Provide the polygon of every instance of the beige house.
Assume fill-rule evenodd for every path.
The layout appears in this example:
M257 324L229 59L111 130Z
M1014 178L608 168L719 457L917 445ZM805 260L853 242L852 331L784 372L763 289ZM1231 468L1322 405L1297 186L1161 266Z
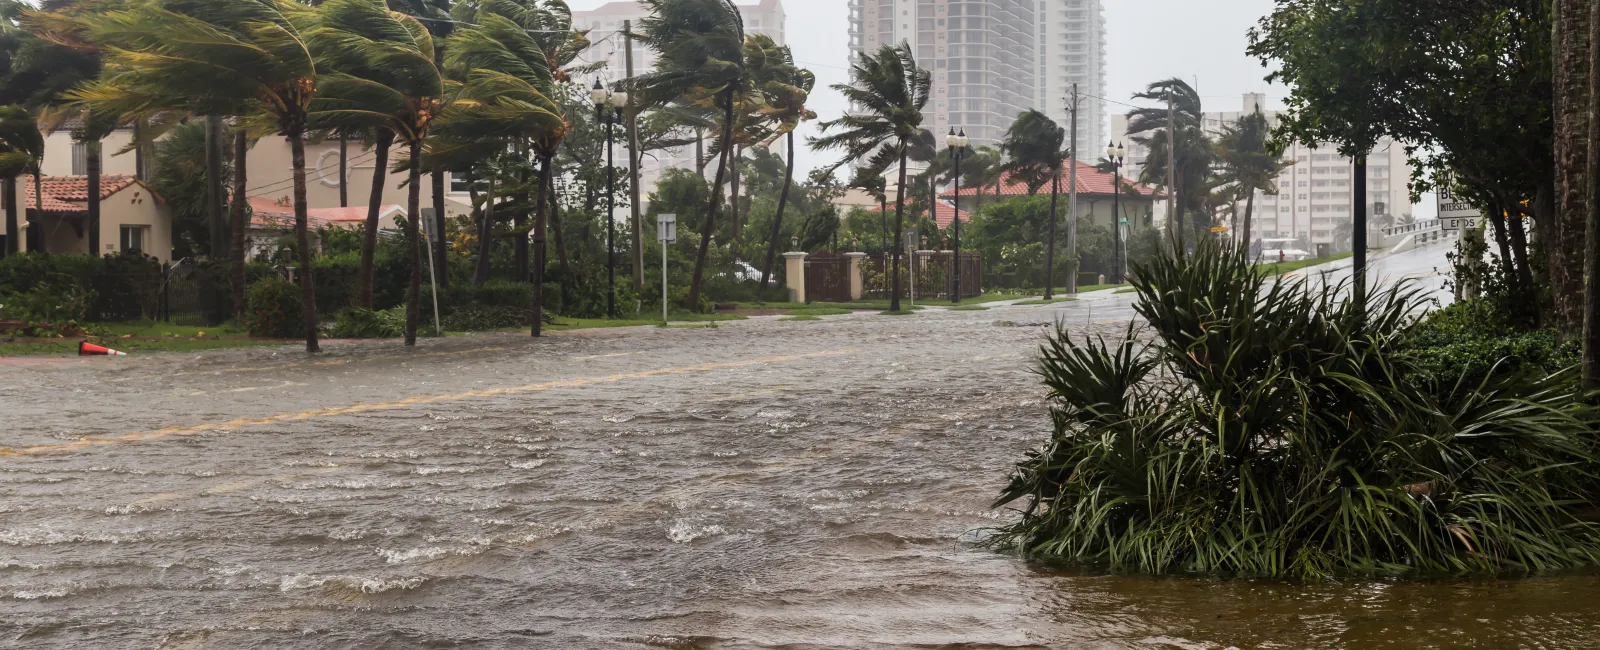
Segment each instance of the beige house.
M100 190L101 212L99 231L100 250L91 252L99 254L139 251L165 261L170 261L172 246L172 220L170 207L144 183L130 176L108 175L102 177ZM88 178L81 176L46 176L42 178L42 212L31 177L23 176L18 183L26 192L19 192L19 207L27 218L18 220L22 231L21 249L54 253L89 253L88 212Z
M312 209L341 208L339 186L346 183L346 206L366 206L370 197L375 171L375 150L355 140L346 144L346 177L341 180L339 170L339 141L307 141L305 149L308 207ZM273 136L261 139L250 150L247 157L247 195L287 204L293 198L292 150L285 138ZM47 135L43 170L46 175L81 175L87 172L87 146L73 141L68 132L64 129ZM139 171L135 152L123 152L132 140L132 129L116 130L102 141L102 174L144 177ZM465 180L458 181L447 176L445 211L448 217L471 212ZM385 175L382 204L405 206L407 197L406 174L389 171ZM432 182L425 174L420 189L420 208L432 207ZM404 153L404 148L398 145L390 149L389 164ZM147 160L146 167L154 166Z

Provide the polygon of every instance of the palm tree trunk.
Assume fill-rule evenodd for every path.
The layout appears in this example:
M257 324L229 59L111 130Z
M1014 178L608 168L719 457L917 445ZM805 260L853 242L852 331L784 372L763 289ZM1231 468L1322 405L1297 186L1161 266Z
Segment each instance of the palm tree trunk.
M18 248L18 237L21 237L21 227L16 220L16 176L8 176L0 181L0 202L5 203L5 255L15 255L22 248Z
M1053 264L1056 235L1057 207L1059 192L1059 170L1054 170L1052 181L1051 204L1049 215L1049 220L1047 240L1047 253L1045 263L1045 285L1043 299L1048 300L1052 299L1053 283Z
M733 116L733 90L731 86L724 94L723 139L724 159L720 161L710 195L709 206L702 225L701 242L693 269L690 289L686 301L685 308L693 312L699 304L702 280L717 213L723 198L722 193L723 183L730 162L726 156L731 147L726 145L732 140Z
M1251 236L1253 209L1254 190L1251 190L1247 197L1245 211L1243 221L1243 228L1240 232L1241 240L1242 244L1247 250L1251 244ZM1116 220L1114 215L1114 227Z
M1584 285L1581 353L1583 369L1582 375L1587 388L1600 387L1600 222L1600 197L1597 193L1596 181L1600 179L1600 118L1595 112L1600 107L1600 5L1590 0L1589 4L1586 73L1588 95L1585 151L1584 222L1583 276Z
M288 129L285 134L291 145L294 211L295 215L295 232L298 246L299 276L303 306L307 353L316 353L320 351L317 329L318 323L312 263L312 254L308 229L308 214L303 127Z
M434 254L436 258L437 273L436 282L441 287L448 289L450 277L448 259L447 219L445 212L445 196L446 186L443 168L437 165L430 171L431 191L431 201L434 212L435 228Z
M894 227L894 239L892 255L893 260L890 311L900 311L900 301L901 281L899 273L901 267L903 219L907 161L907 150L906 143L902 140L899 144L899 158L898 181L896 188L896 219Z
M100 257L103 253L101 243L101 173L100 144L99 140L91 140L86 143L87 200L88 226L88 245L91 257ZM220 223L214 223L211 239L214 244L219 241ZM214 247L212 252L213 258L220 252Z
M730 191L729 195L730 213L730 228L733 240L738 240L742 232L740 221L739 197L740 175L740 151L738 147L732 147L731 162L729 166L730 178Z
M1554 97L1554 145L1556 181L1555 230L1551 239L1551 294L1555 299L1556 327L1567 338L1579 336L1584 328L1584 254L1589 210L1585 200L1588 193L1589 176L1587 167L1590 105L1589 25L1590 3L1586 0L1557 0L1553 3Z
M555 193L554 179L555 175L554 165L556 159L553 155L547 159L547 163L551 168L551 173L546 177L544 191L548 191L549 195L548 208L549 206L548 225L552 234L564 288L570 273L570 263L559 211L559 200Z
M406 314L404 338L404 346L414 346L416 342L420 310L421 269L423 265L423 246L421 242L420 221L420 192L421 170L420 159L422 144L421 139L413 139L409 144L409 158L412 163L408 168L408 192L406 208L405 233L408 244L410 264L410 273L406 299Z
M231 264L231 277L233 309L236 322L243 323L247 306L245 294L246 274L245 234L247 227L247 169L246 158L248 151L248 138L246 132L241 128L236 130L234 137L234 153L233 198L230 206Z
M222 259L228 244L224 233L225 223L222 208L227 199L223 179L224 140L221 116L206 116L204 120L207 174L207 222L209 233L209 243L208 256L213 259ZM93 174L98 174L99 141L89 143L89 160L95 160ZM208 309L208 319L213 313L220 317L214 309ZM221 296L207 296L213 300Z
M348 140L346 135L341 134L338 139L338 156L339 194L340 208L348 207Z
M367 216L362 236L362 244L357 282L357 305L371 310L374 305L374 292L375 254L380 226L380 213L383 195L387 179L387 163L390 147L394 137L393 132L387 129L379 129L376 135L374 171L369 197Z
M542 336L543 302L543 287L547 256L546 236L547 204L553 200L546 188L551 185L552 157L540 156L539 189L533 226L532 313L531 336L536 337Z
M479 226L477 258L475 272L472 285L475 288L480 287L487 281L490 269L490 256L492 251L493 213L497 174L491 174L488 184L488 189Z
M791 129L786 135L787 158L786 163L786 173L776 210L770 230L766 256L759 288L762 292L767 288L772 269L775 261L776 250L781 232L781 225L791 188L794 168L795 151L794 142L794 133Z

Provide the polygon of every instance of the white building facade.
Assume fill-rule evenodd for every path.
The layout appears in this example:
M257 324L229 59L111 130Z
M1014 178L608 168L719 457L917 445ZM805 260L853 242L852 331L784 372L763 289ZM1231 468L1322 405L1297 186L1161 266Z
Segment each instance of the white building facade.
M1277 237L1303 239L1309 244L1328 243L1338 249L1349 248L1348 229L1354 214L1353 160L1338 154L1336 145L1327 144L1311 147L1295 144L1284 151L1282 160L1289 163L1277 179L1279 195L1256 194L1252 216L1252 238ZM1384 137L1367 157L1367 212L1370 224L1380 224L1385 218L1411 216L1412 207L1407 186L1411 173L1411 161L1402 145ZM1264 94L1245 94L1240 111L1205 112L1203 128L1212 137L1219 136L1222 130L1265 104ZM1127 119L1124 115L1113 116L1113 131L1127 148L1127 175L1137 178L1141 175L1149 151L1126 137ZM1279 112L1262 109L1271 125L1276 126ZM1163 208L1156 208L1158 217L1165 214Z
M1039 44L1037 60L1038 94L1034 104L1065 128L1069 128L1070 112L1069 107L1073 84L1077 84L1079 99L1078 134L1075 143L1081 159L1088 161L1098 160L1107 143L1106 104L1101 98L1106 97L1106 31L1102 0L1039 0L1036 5L1039 16L1036 27Z

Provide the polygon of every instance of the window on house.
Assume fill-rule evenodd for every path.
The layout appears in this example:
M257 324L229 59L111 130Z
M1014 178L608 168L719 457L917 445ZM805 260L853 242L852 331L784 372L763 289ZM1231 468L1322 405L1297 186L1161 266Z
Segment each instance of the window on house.
M73 142L71 146L71 175L87 175L87 144L80 142Z
M120 250L123 252L138 252L143 251L146 243L148 226L121 226L120 231Z

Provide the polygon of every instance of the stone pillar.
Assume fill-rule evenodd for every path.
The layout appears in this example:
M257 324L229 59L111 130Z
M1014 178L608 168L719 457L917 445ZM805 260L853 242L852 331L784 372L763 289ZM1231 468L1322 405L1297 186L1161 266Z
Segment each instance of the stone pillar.
M806 303L805 278L805 259L808 255L804 252L784 252L785 263L786 285L790 293L790 302Z
M850 291L850 297L852 301L861 300L864 294L864 285L861 264L868 254L861 252L851 252L845 254L849 265Z

